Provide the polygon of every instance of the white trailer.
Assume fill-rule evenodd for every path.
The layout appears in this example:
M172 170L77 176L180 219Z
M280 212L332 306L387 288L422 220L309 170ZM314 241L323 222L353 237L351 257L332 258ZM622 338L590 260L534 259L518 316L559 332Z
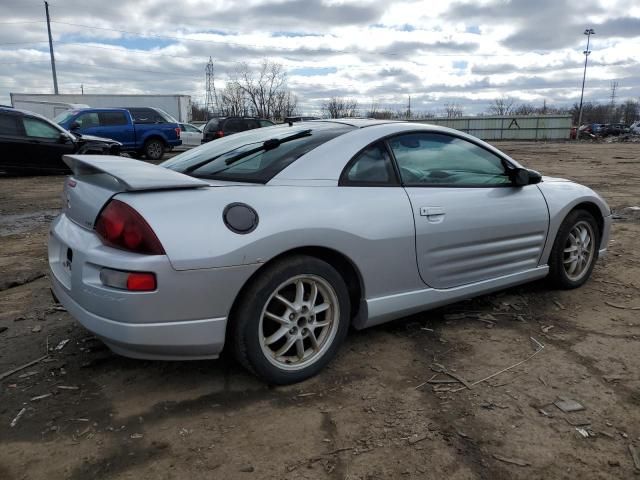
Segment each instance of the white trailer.
M37 113L47 118L52 119L59 114L71 109L88 108L90 105L78 103L70 103L50 101L42 101L18 99L14 101L12 97L12 106L15 108Z
M159 108L167 112L179 122L188 122L191 118L191 97L187 95L161 95L95 94L36 94L10 93L12 106L29 110L29 108L17 106L23 102L38 102L72 104L83 104L95 108L136 107L152 107Z

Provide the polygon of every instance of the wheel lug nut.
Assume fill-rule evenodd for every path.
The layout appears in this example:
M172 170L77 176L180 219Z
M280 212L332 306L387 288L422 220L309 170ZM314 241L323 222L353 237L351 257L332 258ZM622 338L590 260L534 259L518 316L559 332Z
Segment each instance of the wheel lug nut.
M295 318L295 314L293 313L292 312L289 316L289 319L292 320Z

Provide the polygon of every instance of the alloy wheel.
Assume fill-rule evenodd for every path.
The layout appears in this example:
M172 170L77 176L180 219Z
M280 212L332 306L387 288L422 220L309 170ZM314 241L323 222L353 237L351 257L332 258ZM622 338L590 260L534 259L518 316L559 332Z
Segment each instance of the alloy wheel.
M580 221L573 226L567 238L563 252L563 264L567 277L573 281L578 281L587 273L594 258L595 250L595 235L592 227L587 221Z
M272 364L280 369L292 371L303 369L320 359L332 343L338 330L340 315L337 295L333 287L324 279L316 275L297 275L280 284L269 297L262 311L259 326L260 344L265 358Z

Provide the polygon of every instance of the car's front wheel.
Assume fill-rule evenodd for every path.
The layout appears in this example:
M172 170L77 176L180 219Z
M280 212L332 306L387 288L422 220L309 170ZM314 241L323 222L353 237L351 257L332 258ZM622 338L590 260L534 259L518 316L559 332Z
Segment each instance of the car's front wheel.
M591 274L598 256L599 232L597 222L592 214L584 210L573 210L565 219L559 228L549 260L550 273L549 278L556 286L566 289L577 288L586 282Z
M328 263L313 257L297 256L285 259L267 267L252 283L239 301L231 325L236 356L242 365L270 384L289 384L304 380L318 373L336 354L348 331L350 316L350 303L347 288L341 275Z

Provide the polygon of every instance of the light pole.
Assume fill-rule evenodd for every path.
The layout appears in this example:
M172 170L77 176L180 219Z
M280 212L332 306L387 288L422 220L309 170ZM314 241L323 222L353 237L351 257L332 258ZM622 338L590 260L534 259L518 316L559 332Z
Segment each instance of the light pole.
M585 83L586 77L586 73L588 58L589 54L591 53L589 49L590 40L590 36L596 32L591 28L587 28L583 33L587 36L587 46L585 51L583 52L585 56L585 60L583 76L581 95L580 101L579 110L578 122L576 132L576 141L579 137L579 129L581 125L583 108L583 100Z

